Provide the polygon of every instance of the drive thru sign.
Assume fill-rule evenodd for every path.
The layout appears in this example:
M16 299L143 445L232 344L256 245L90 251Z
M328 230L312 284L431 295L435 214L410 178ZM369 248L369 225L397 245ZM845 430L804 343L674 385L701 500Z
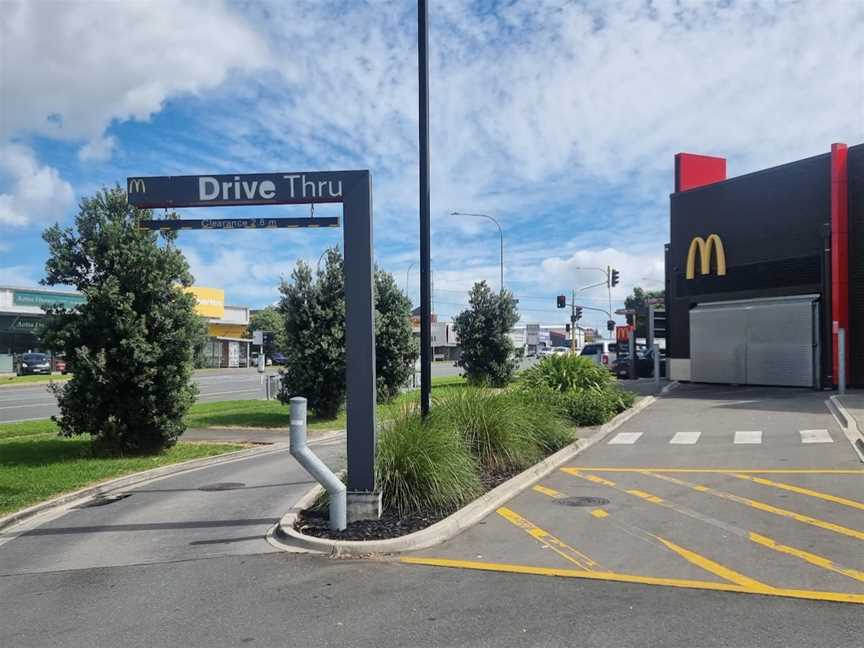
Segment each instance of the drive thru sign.
M140 208L166 208L331 203L343 203L344 268L346 307L346 371L348 492L370 492L375 490L374 460L376 445L376 394L372 235L372 205L371 176L368 170L349 171L143 177L127 177L128 203ZM164 220L141 221L140 226L146 229L234 229L284 227L338 227L338 219L330 218L307 218Z

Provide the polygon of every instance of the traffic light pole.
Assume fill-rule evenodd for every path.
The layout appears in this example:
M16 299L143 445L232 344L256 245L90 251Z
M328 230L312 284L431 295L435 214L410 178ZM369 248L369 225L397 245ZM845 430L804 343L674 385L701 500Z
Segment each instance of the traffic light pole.
M576 350L576 325L575 298L576 292L574 289L572 293L571 306L571 353L575 354Z

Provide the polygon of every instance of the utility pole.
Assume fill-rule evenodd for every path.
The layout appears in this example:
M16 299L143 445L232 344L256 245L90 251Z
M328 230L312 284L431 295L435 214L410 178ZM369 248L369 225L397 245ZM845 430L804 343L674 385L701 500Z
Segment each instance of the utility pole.
M571 353L575 354L576 349L575 336L576 322L575 299L576 292L575 289L572 291L571 308Z
M429 164L430 166L429 143L429 95L428 68L428 11L427 0L418 0L418 70L419 92L419 154L420 214L420 291L421 313L420 329L421 381L421 414L425 417L430 411L431 380L431 254Z

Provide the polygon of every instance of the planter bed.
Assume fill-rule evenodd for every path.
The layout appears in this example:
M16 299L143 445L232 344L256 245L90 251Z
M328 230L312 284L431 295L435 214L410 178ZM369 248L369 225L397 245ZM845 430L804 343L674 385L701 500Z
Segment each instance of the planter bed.
M295 530L305 535L321 538L358 541L379 540L400 537L426 528L449 516L457 510L441 511L434 514L401 516L391 511L384 511L381 518L377 520L366 520L350 523L344 531L331 531L328 526L329 518L326 509L314 508L301 511L294 526ZM485 493L520 473L519 468L500 471L483 470L480 475Z

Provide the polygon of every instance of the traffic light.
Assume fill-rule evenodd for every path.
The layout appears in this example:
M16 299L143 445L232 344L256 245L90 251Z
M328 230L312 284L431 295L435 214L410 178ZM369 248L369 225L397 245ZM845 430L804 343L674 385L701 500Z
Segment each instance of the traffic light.
M610 283L611 287L614 287L618 285L620 279L619 278L619 273L620 272L615 269L611 269Z
M557 298L557 308L561 309L566 307L566 296L564 295L558 295Z
M607 321L607 330L611 332L615 330L615 325L616 327L615 321L611 319Z
M566 323L565 326L565 331L568 333L570 333L571 329L571 327L570 323Z
M576 306L574 310L574 316L576 320L577 320L581 319L582 315L582 307Z

